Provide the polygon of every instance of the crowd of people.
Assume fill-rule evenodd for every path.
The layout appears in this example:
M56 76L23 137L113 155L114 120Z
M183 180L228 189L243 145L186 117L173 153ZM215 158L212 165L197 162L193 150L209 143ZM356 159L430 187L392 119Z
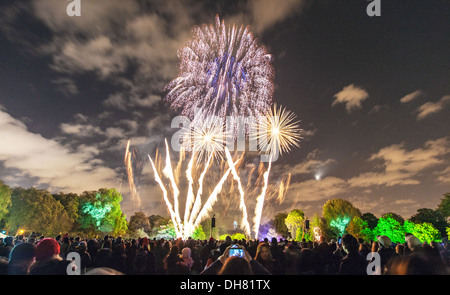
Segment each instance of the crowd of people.
M407 233L404 244L395 244L386 236L379 236L376 241L369 243L347 234L337 241L328 241L322 236L318 242L308 242L304 239L300 242L273 238L261 241L253 240L233 240L228 236L225 241L218 241L212 238L208 240L180 239L173 240L141 238L134 239L106 236L102 239L85 239L68 235L54 237L38 237L33 233L28 237L21 236L7 237L0 241L0 274L7 275L67 275L71 252L79 253L80 263L79 273L89 275L250 275L367 275L373 261L367 259L369 253L374 252L379 253L380 263L379 274L392 275L415 275L420 274L433 275L450 274L450 247L448 243L423 243L413 235Z

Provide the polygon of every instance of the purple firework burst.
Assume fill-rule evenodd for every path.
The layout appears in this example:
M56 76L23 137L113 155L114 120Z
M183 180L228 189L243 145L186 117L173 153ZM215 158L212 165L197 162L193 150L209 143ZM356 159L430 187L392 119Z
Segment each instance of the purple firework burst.
M227 116L231 117L232 124L238 124L232 120L237 117L245 118L250 116L257 117L263 115L270 110L274 88L273 82L274 78L273 56L269 54L264 46L259 46L251 31L249 26L237 28L235 25L226 27L224 21L221 22L217 14L215 24L197 26L193 27L193 38L189 40L178 50L179 66L179 75L165 87L166 96L165 101L170 104L171 109L189 117L192 121L204 120L206 116L215 116L221 118L224 122Z

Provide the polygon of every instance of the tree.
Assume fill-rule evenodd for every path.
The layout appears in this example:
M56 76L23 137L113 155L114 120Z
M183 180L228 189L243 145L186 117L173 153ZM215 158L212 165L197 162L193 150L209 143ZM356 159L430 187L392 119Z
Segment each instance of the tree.
M146 215L142 212L135 212L130 218L128 229L131 233L135 232L141 229L146 233L150 233L151 229L151 225L149 220Z
M304 235L304 233L301 227L297 227L296 230L295 241L302 241L302 240L304 237L303 233Z
M330 227L327 222L325 218L321 217L319 222L319 226L321 234L321 235L325 237L327 241L331 241L335 236L334 231Z
M160 225L158 229L156 229L156 235L154 236L153 237L157 239L167 239L165 240L175 239L176 237L175 227L174 226L172 221L170 221L170 222L164 225Z
M232 235L231 238L232 240L236 240L240 241L246 239L246 235L243 233L236 233Z
M237 240L239 241L247 238L245 234L241 233L236 233L230 236L232 240ZM230 235L228 234L224 234L219 236L219 240L225 241L226 237Z
M345 233L346 225L356 216L361 218L361 213L359 209L353 206L349 201L341 199L335 198L327 201L324 205L322 214L325 219L330 227L335 229L334 237L341 236Z
M286 227L288 228L290 234L292 239L296 239L297 237L298 232L297 232L299 227L300 229L303 225L304 219L304 214L301 210L297 209L293 209L287 216L285 220Z
M430 223L425 222L420 224L416 223L414 223L410 220L406 220L404 224L404 228L406 233L411 233L415 236L421 241L432 242L430 241L440 242L441 240L441 235L439 231Z
M152 236L156 235L161 225L167 225L171 220L171 219L167 217L163 217L159 215L150 215L148 218L150 224L150 228L149 235Z
M384 235L388 236L391 240L392 242L397 243L404 243L405 241L404 235L405 233L404 227L400 224L400 222L395 219L391 217L387 216L388 217L381 217L378 222L376 227L373 229L374 239L379 235Z
M194 231L192 235L192 238L196 240L206 240L206 235L203 229L202 225L199 225Z
M9 211L9 209L12 203L11 202L11 189L5 184L1 181L0 182L0 223L4 223L5 220Z
M150 223L150 228L153 229L153 228L158 226L162 224L166 224L169 223L170 219L170 218L163 217L159 215L151 215L148 217L149 225Z
M289 235L289 230L286 225L285 221L288 215L289 214L282 212L284 213L278 213L275 217L273 221L273 226L275 230L278 234L284 238L287 238Z
M438 206L436 211L439 211L450 223L450 192L448 193L446 193Z
M78 213L79 201L79 197L77 194L71 193L65 194L61 192L57 194L53 194L54 199L60 202L63 206L73 224L71 231L76 230L77 230L77 226L79 225L77 222L79 218Z
M368 227L368 222L362 219L361 217L355 216L349 223L347 227L347 233L351 234L352 235L356 238L361 238L366 241L371 241L375 238L374 237L372 230Z
M378 222L378 218L373 214L369 212L362 214L362 220L366 221L369 229L371 229L371 230L375 228Z
M384 218L390 218L388 217L392 218L397 221L402 225L403 225L405 220L404 219L403 217L395 213L389 212L388 213L382 214L381 217Z
M414 223L418 224L425 223L429 223L433 225L436 229L438 229L442 236L446 234L446 228L448 224L444 216L441 212L426 208L420 208L422 209L418 209L416 214L411 217L410 220Z
M80 196L79 215L79 222L82 229L91 234L107 233L116 236L123 235L127 230L127 222L119 204L122 200L122 196L118 193L116 189L110 189L102 188L97 191L85 192Z
M202 227L206 237L208 238L211 237L211 219L209 218L207 219L206 219L200 224ZM216 232L213 229L213 233L218 233L218 229Z
M32 231L45 235L54 236L61 233L69 231L73 227L73 222L69 217L63 206L59 201L55 200L51 194L45 190L40 190L33 188L27 189L17 188L12 191L10 213L8 222L11 230L14 232L20 229Z
M315 214L314 214L309 224L309 230L306 231L304 235L304 237L306 240L307 241L316 241L316 234L315 230L318 229L318 233L319 235L323 235L321 228L320 229L321 223L321 219L317 213Z

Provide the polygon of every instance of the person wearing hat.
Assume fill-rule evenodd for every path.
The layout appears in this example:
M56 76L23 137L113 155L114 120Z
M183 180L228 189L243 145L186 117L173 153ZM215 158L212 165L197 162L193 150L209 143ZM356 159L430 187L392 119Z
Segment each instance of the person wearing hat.
M31 267L35 261L35 252L36 246L31 243L21 243L13 248L11 252L10 252L8 268L8 275L24 275L28 274Z
M379 256L380 254L381 262L381 268L385 273L385 269L391 259L398 256L396 252L392 247L392 243L391 239L387 236L383 235L377 236L377 238L380 245L378 251Z
M413 252L422 247L422 243L418 238L411 234L407 234L409 235L405 235L405 239L407 243L409 249Z
M194 263L194 261L191 256L191 252L192 252L190 248L186 247L187 248L183 248L181 252L181 259L183 260L181 263L181 265L187 268L189 273Z
M51 238L45 238L37 244L35 253L36 261L31 267L29 274L32 275L67 275L67 267L70 262L69 261L65 261L59 256L60 252L60 245L55 239Z

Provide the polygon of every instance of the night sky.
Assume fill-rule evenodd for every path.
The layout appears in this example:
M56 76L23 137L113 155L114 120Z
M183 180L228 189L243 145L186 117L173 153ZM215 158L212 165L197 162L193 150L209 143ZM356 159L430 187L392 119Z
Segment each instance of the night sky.
M67 0L34 0L30 1L2 1L0 7L0 179L10 186L35 187L57 191L79 193L104 187L116 187L124 196L122 207L128 217L134 213L124 172L123 157L128 138L138 148L143 158L153 154L174 131L169 122L175 116L162 101L164 86L177 76L177 50L191 35L191 26L213 23L216 13L228 24L251 25L254 34L273 56L276 76L274 100L296 114L304 131L301 146L274 163L271 179L276 182L282 173L292 172L292 180L285 201L269 214L300 208L309 216L320 213L326 199L337 197L349 200L363 212L371 212L378 216L393 211L408 219L419 208L435 208L444 194L450 191L450 1L381 1L381 16L369 17L366 12L367 1L308 1L304 0L280 1L259 0L236 1L201 1L81 0L81 17L69 17L66 13ZM140 190L145 214L167 214L150 166L145 162L141 177Z

